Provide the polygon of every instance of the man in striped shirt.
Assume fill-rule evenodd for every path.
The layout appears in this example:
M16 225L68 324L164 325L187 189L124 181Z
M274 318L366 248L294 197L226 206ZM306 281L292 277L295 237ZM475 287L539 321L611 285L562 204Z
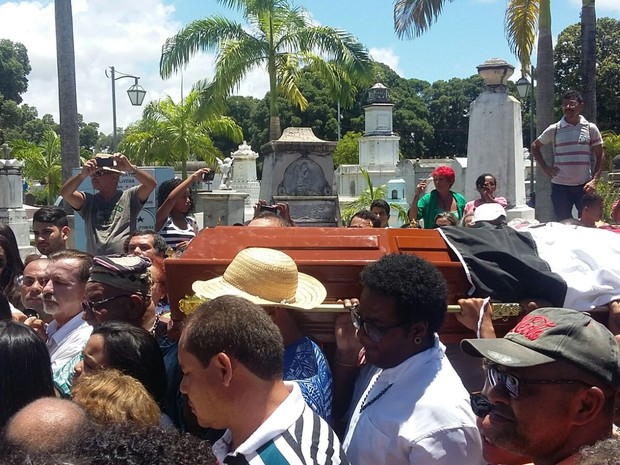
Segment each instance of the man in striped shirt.
M581 199L584 194L591 194L595 192L597 183L600 177L602 169L603 152L602 139L600 132L595 124L587 121L581 114L583 103L582 97L578 92L570 90L563 95L562 105L563 117L560 121L549 126L531 145L531 152L544 173L551 178L552 188L551 196L557 222L572 217L573 204L581 216ZM542 156L540 147L552 143L554 152L552 166L548 165ZM595 160L594 169L591 168L591 158L593 154Z
M267 314L258 306L240 297L222 296L209 301L202 305L188 318L179 343L179 361L184 376L179 390L188 396L190 407L200 426L227 430L212 447L219 462L231 465L260 464L297 464L316 463L337 465L349 463L334 432L305 402L297 385L282 380L284 346L280 332Z

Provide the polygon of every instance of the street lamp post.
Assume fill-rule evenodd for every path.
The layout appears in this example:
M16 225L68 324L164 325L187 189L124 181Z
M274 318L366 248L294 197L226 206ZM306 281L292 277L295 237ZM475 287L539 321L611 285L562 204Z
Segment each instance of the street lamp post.
M523 75L515 84L520 97L523 100L529 96L530 104L529 131L530 138L529 136L530 145L534 140L535 133L534 126L534 107L535 103L534 96L534 74L535 70L534 66L531 66L530 74L531 80L529 80ZM534 181L535 177L534 166L534 158L530 148L530 199L534 193Z
M114 66L110 66L105 72L106 77L111 78L112 92L113 129L113 139L112 152L115 151L117 144L117 134L116 111L116 97L115 82L120 79L127 78L131 78L135 80L134 83L127 91L131 104L135 106L141 106L145 97L146 92L138 83L140 77L119 72L115 70Z

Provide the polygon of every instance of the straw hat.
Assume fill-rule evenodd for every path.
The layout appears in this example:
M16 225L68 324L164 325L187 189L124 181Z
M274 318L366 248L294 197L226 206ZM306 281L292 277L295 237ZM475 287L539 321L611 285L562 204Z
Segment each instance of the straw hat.
M315 308L325 300L327 292L321 282L311 276L299 272L293 259L281 251L265 248L248 248L239 252L226 269L223 276L206 281L195 281L191 287L198 297L202 298L211 299L224 295L236 295L247 299L261 306L281 306L294 308L309 309Z

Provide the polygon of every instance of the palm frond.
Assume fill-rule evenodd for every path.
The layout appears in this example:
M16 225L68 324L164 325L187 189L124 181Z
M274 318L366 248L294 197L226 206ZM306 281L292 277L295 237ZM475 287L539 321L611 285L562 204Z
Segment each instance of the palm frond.
M537 32L539 12L539 0L510 0L507 6L505 17L505 26L506 36L511 52L516 55L521 65L522 70L525 74L529 73L531 63L530 59L535 43Z
M394 5L394 26L396 34L400 38L412 39L420 36L429 29L431 25L440 15L446 0L395 0Z

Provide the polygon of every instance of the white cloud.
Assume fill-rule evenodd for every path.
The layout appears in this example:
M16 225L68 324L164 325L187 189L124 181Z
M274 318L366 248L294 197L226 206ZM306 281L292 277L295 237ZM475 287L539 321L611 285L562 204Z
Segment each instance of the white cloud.
M369 50L370 54L374 60L382 63L388 66L399 75L403 76L404 74L402 70L399 66L400 60L400 56L397 55L392 48L370 48Z
M166 80L160 78L158 70L161 48L166 38L175 34L183 26L174 19L174 8L160 0L73 0L73 15L78 109L86 122L97 121L102 131L108 133L112 131L111 81L104 73L112 65L117 71L141 77L139 83L147 92L145 103L169 95L177 102L181 95L181 74ZM59 122L54 14L54 2L40 2L0 3L0 37L23 43L27 47L32 69L30 75L28 92L22 96L25 102L37 108L40 116L49 113ZM143 108L131 106L125 90L135 82L131 79L116 80L117 126L124 127L140 118ZM213 54L199 54L193 58L183 74L185 96L197 80L212 77L214 68ZM262 98L269 86L264 72L257 71L250 74L239 90L240 95L250 95Z

